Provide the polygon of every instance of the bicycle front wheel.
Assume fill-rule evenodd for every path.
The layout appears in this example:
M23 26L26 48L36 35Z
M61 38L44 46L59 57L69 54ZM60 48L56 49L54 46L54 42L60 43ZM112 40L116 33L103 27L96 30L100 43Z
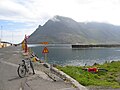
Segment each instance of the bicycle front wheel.
M25 77L26 73L26 70L24 65L19 65L17 72L18 72L19 77L21 77L21 78Z

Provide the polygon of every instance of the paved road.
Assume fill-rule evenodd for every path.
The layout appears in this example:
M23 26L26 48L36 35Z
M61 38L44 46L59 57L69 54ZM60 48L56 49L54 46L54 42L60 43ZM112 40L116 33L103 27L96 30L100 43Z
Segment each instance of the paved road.
M17 74L17 68L19 63L21 63L21 60L24 58L21 53L21 48L19 47L6 47L8 48L4 48L0 49L0 90L79 90L76 88L72 87L69 83L65 83L64 81L59 78L56 78L57 81L55 82L50 78L43 72L41 71L37 71L37 74L33 75L28 75L27 77L23 78L19 78Z
M22 78L22 79L18 77L17 72L17 67L18 63L20 63L21 54L18 53L20 53L20 49L18 48L13 47L9 48L4 48L0 49L0 90L20 90L20 89L22 86L23 84L24 86L25 78Z

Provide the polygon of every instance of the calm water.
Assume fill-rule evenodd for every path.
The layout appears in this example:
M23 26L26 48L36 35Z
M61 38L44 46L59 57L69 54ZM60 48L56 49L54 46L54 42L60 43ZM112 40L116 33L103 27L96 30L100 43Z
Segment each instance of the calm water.
M86 62L88 66L89 65L93 65L95 63L104 63L106 61L112 61L112 60L116 61L120 60L120 48L96 48L80 49L73 49L70 47L55 47L57 46L52 47L48 46L49 51L48 56L48 62L52 64L68 65L85 65ZM44 49L44 46L37 46L35 47L31 47L32 49L39 58L44 59L44 54L42 54L42 50Z

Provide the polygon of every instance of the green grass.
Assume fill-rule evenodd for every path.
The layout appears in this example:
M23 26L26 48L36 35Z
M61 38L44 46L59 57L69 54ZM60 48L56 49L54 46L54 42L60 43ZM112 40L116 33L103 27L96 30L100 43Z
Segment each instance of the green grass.
M101 71L96 73L86 72L88 71L84 71L81 69L85 67L79 66L63 66L65 67L61 66L57 66L58 69L64 72L76 80L81 84L85 86L100 86L105 87L116 88L120 88L120 61L116 61L116 62L107 63L107 62L102 65L86 66L87 67L92 67L103 68L108 70L107 72Z

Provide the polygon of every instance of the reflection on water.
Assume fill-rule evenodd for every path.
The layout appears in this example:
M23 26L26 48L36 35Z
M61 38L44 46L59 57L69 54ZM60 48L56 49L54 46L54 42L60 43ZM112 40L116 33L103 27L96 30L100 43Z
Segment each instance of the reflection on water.
M52 64L68 65L85 65L86 62L89 65L91 65L95 63L104 63L105 61L120 60L120 48L96 48L80 49L73 49L69 47L50 47L48 46L49 51L48 56L48 62ZM42 46L35 46L37 47L32 47L32 49L39 58L43 58L45 56L42 54L42 50L45 48Z

